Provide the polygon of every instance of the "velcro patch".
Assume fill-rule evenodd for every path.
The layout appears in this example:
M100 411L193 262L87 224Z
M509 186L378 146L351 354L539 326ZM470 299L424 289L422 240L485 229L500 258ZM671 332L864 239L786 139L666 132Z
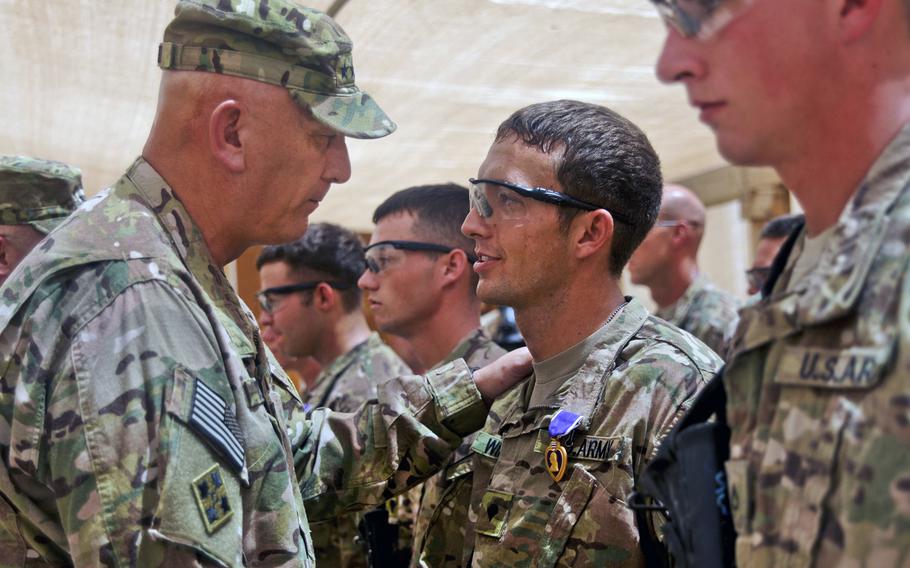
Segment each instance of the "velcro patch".
M875 385L883 375L883 370L887 363L891 350L883 347L869 348L854 347L841 350L818 348L789 347L783 353L773 380L778 384L843 389L864 389Z
M229 501L219 465L215 463L205 472L192 481L192 486L196 501L204 522L207 532L211 534L229 520L233 513Z
M478 431L471 447L471 451L491 458L498 459L501 453L502 441L500 437L489 434L483 431Z
M571 447L566 447L569 460L585 460L601 462L621 460L626 438L622 436L607 437L585 436L578 436ZM550 437L546 431L540 430L534 448L535 453L544 453L550 445Z
M245 462L244 448L240 441L242 435L235 417L220 395L199 379L196 379L192 405L188 424L224 456L234 472L239 473L243 470Z

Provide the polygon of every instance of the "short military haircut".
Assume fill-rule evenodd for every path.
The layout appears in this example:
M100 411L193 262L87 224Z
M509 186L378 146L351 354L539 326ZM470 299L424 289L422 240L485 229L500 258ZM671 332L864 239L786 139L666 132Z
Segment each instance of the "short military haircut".
M772 219L765 224L761 230L759 236L760 239L779 239L787 237L804 224L805 218L803 214L789 214L779 216Z
M614 237L610 254L610 270L612 275L618 277L634 251L645 237L657 218L661 201L662 181L659 158L644 133L629 120L602 106L571 100L561 100L530 105L517 111L499 126L495 141L515 139L556 157L556 177L565 193L629 217L629 224L614 220ZM560 210L562 228L566 231L572 219L582 210L562 206Z
M410 213L415 217L414 230L422 239L454 248L461 248L470 255L474 245L473 240L461 233L461 226L469 211L469 191L464 187L453 183L416 186L401 190L393 194L377 207L372 218L374 224L389 216L404 213Z
M361 297L357 285L357 281L366 268L363 245L357 235L350 231L337 225L328 223L317 223L311 225L301 238L287 244L265 246L256 261L257 269L261 269L263 265L279 261L288 264L291 270L297 273L316 272L316 278L328 281L339 282L350 285L347 289L339 290L345 312L351 312L359 308Z

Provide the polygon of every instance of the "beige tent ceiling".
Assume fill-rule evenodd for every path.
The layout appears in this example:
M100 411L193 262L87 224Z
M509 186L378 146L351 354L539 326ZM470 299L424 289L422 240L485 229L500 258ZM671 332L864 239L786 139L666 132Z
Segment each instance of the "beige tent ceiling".
M360 230L369 229L372 209L388 194L411 185L444 181L463 182L477 171L497 125L513 111L526 104L560 98L572 98L606 105L632 119L646 131L662 158L665 178L677 180L724 168L709 131L697 121L681 87L662 87L654 77L653 68L665 30L648 0L313 0L308 4L318 9L337 11L336 18L353 39L358 83L374 96L399 125L398 132L380 141L350 141L353 175L349 183L333 189L314 219L335 221ZM86 0L0 0L0 43L3 83L0 89L0 153L36 155L66 161L82 168L89 194L114 181L140 151L154 115L159 71L155 63L158 41L173 12L174 0L125 0L101 2Z

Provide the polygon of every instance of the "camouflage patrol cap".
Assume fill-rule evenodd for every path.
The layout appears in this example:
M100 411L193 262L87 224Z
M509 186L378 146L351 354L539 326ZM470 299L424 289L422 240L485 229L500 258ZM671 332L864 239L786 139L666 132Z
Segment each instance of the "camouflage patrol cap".
M178 0L175 16L164 32L164 40L159 49L159 66L164 69L205 71L237 76L286 87L292 97L299 105L310 109L318 121L348 136L359 138L378 138L394 132L396 126L371 97L355 85L351 40L334 20L319 11L299 6L289 0Z
M46 235L84 201L84 197L80 170L59 162L20 156L0 156L0 225L10 225L29 224Z

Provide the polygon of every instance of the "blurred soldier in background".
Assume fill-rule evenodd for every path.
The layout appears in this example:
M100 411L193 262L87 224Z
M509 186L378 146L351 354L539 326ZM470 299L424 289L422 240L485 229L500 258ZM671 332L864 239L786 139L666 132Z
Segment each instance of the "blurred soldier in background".
M910 419L910 279L910 3L906 0L746 0L696 1L656 0L657 7L670 25L656 71L662 81L684 85L703 122L713 129L721 155L734 164L773 166L804 209L806 226L792 246L784 247L766 286L769 294L754 306L743 308L724 375L726 420L731 431L726 471L736 532L736 563L740 566L896 566L910 563Z
M0 284L2 284L21 261L40 241L66 218L84 201L80 170L59 162L20 156L0 156Z
M805 222L804 216L800 214L789 214L779 216L767 222L761 230L756 248L752 265L746 272L748 283L748 294L754 295L759 293L767 280L770 273L772 264L778 252L789 237L801 229Z
M378 398L377 385L389 379L411 373L410 369L380 338L378 333L370 331L362 310L361 295L356 283L365 268L363 247L357 235L336 225L324 223L310 225L303 237L291 243L264 247L257 261L262 288L257 295L262 311L259 321L277 335L274 348L285 357L296 358L314 357L321 367L321 372L308 383L301 394L306 410L323 407L342 412L352 412L368 400ZM315 553L321 564L339 567L366 566L363 551L356 538L359 515L351 514L311 525Z
M697 255L705 229L705 208L699 198L687 188L677 185L664 186L658 220L631 258L628 265L631 282L648 287L658 308L656 315L696 336L720 355L724 355L726 343L732 334L737 317L738 301L731 295L719 289L698 270Z
M380 204L373 216L375 227L366 253L368 269L358 282L365 291L379 330L406 338L422 364L431 369L462 357L472 369L482 367L505 353L480 328L480 304L475 291L477 279L473 269L473 242L461 233L461 225L469 210L468 189L454 184L411 187L397 192ZM439 567L449 555L461 556L471 484L470 447L474 437L467 437L442 472L421 486L396 500L400 548L413 548L413 561ZM419 502L419 520L412 530ZM369 516L367 527L376 522L374 516ZM490 414L496 415L498 407L494 404Z

